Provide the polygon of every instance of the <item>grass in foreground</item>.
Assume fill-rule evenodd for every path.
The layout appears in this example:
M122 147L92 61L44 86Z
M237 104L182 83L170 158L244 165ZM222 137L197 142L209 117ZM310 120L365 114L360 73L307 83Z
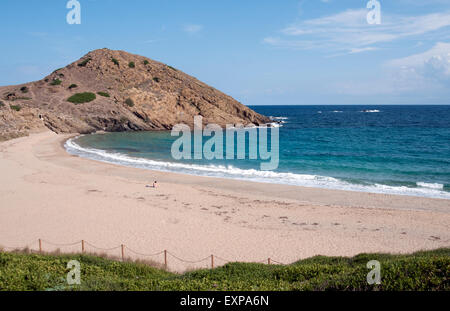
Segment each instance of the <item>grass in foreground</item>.
M362 254L352 258L319 256L299 261L288 266L241 263L232 263L213 270L198 270L179 275L139 263L114 261L98 257L83 255L43 255L20 253L0 253L0 290L117 290L121 291L142 290L174 291L189 290L197 291L216 290L255 290L274 291L307 290L385 290L389 291L408 290L450 290L450 249L439 249L434 251L418 252L410 255ZM69 271L66 267L69 260L78 260L81 264L81 285L68 286L66 282L66 276ZM369 260L378 260L381 264L381 285L368 285L366 279L369 270L365 266Z

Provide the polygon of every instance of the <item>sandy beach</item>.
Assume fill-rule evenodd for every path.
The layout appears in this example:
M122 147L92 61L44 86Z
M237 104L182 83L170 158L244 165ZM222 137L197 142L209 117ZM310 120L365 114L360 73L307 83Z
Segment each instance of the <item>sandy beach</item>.
M215 254L215 265L223 265L227 260L236 261L266 262L269 257L278 262L287 263L315 255L330 255L350 256L364 252L404 253L450 246L450 200L329 190L192 176L130 168L79 158L68 154L62 146L68 137L47 131L0 143L0 246L39 248L37 240L42 238L44 251L52 251L58 248L65 252L81 251L80 244L64 246L47 243L68 244L83 240L105 249L116 248L106 253L119 257L121 244L126 245L126 256L163 262L163 255L158 253L164 250L169 250L168 263L170 270L177 271L208 266L210 262L208 258L198 263L181 262L171 254L187 261L197 261ZM156 189L147 187L156 179L160 186ZM158 254L152 257L144 257L130 250L145 254ZM87 244L85 250L102 252Z

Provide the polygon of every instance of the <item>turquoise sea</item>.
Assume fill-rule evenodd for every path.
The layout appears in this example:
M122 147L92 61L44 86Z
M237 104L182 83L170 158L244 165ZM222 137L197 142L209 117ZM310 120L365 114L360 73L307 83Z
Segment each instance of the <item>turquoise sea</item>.
M273 171L260 171L260 160L174 160L171 155L171 145L178 137L172 137L169 132L143 132L98 134L81 136L66 143L66 148L69 153L101 161L148 169L207 176L241 179L261 182L358 191L409 195L450 199L450 106L255 106L251 109L270 117L279 124L279 168Z

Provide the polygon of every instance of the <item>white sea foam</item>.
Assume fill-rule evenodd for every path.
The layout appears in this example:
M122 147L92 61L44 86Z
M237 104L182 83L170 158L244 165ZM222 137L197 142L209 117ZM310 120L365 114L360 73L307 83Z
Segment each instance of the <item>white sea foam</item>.
M368 113L378 113L382 111L379 110L364 110L359 112Z
M368 185L354 184L336 178L316 175L275 172L273 171L261 171L253 169L242 169L231 166L215 165L201 165L170 162L157 161L149 159L132 157L124 154L103 151L98 149L86 148L80 146L73 141L77 138L68 140L65 144L66 150L71 154L100 161L139 168L163 171L182 173L194 175L236 179L267 183L284 184L308 187L316 187L321 188L365 192L416 196L437 198L450 199L450 192L443 191L443 187L432 186L424 187L424 183L417 183L419 188L392 186L377 184Z
M443 190L444 186L443 184L435 183L430 183L420 182L416 182L417 186L425 188L434 189Z
M274 127L278 127L283 126L280 124L284 124L287 122L285 121L289 119L288 117L277 117L271 116L268 118L275 122L269 124ZM278 125L280 126L277 126Z

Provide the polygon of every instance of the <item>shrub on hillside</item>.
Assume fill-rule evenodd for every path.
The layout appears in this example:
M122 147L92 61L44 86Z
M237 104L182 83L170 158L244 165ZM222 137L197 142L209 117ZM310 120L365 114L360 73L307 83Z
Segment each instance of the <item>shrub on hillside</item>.
M135 63L133 62L129 62L129 68L135 68Z
M78 93L68 98L67 101L68 101L75 104L80 104L90 102L96 99L96 95L94 93L86 92L84 93Z
M113 58L111 59L113 63L117 66L119 66L119 61L117 59Z
M110 97L110 94L106 92L97 92L98 95L105 97Z
M72 84L67 88L70 89L77 88L78 87L77 84Z
M154 77L153 80L154 81L158 83L160 82L160 78L156 77Z
M134 102L131 98L127 98L125 102L127 106L132 107L134 106Z
M174 70L175 71L179 71L177 69L169 65L167 65L168 68Z
M12 110L19 111L22 109L21 106L17 105L10 105L10 107Z
M23 93L28 93L29 89L25 86L21 88L20 87L20 91Z
M51 83L51 85L55 86L60 85L61 85L62 81L59 79L54 79Z
M88 58L86 59L77 65L80 67L85 67L92 59L90 58Z
M149 61L148 60L144 60L143 64L146 65L150 64L149 63Z

